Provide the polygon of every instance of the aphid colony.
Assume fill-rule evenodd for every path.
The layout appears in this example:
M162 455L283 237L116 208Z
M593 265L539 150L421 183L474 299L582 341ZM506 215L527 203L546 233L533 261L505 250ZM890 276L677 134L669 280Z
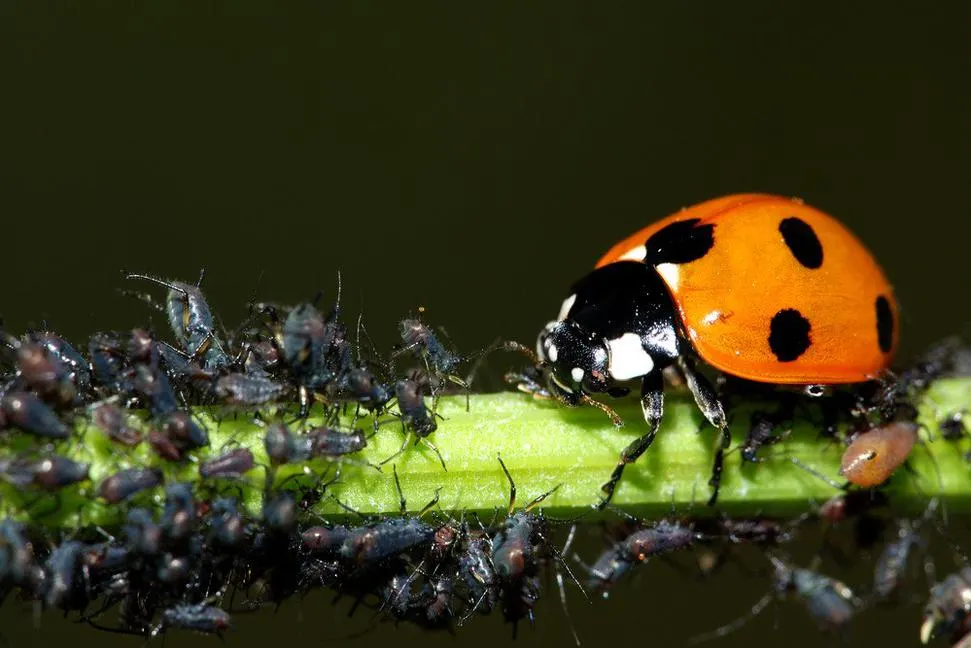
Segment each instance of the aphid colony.
M779 598L798 598L824 629L840 630L869 604L892 599L907 578L912 559L941 528L936 501L917 521L896 520L880 487L904 461L918 433L904 410L934 377L950 372L955 348L936 350L917 367L853 405L878 414L879 426L850 435L841 475L864 490L842 489L813 515L790 521L705 515L648 521L630 519L613 526L605 551L587 561L572 552L575 525L546 517L535 508L558 486L517 508L514 478L498 458L510 486L509 508L490 519L448 514L431 503L409 516L393 461L413 439L435 449L429 437L437 428L434 404L450 385L466 390L470 379L457 376L463 362L423 321L411 317L400 322L401 343L387 363L362 355L360 322L353 342L341 319L340 303L325 315L311 302L292 307L253 303L250 318L233 335L220 330L199 286L131 274L167 288L163 310L177 342L171 346L147 329L93 334L84 354L50 330L3 338L6 349L0 353L0 481L21 499L33 520L57 513L64 490L90 480L90 464L61 452L80 418L97 427L120 454L147 446L157 458L154 465L130 466L100 479L92 491L102 504L117 507L124 522L114 529L83 527L69 537L55 537L42 527L8 519L0 521L0 602L12 596L75 614L91 627L151 637L176 628L218 635L231 627L231 615L282 602L316 588L328 588L389 620L451 631L477 616L496 612L513 625L533 620L535 607L552 576L564 593L564 576L591 597L611 593L625 575L655 557L683 554L704 573L715 573L743 544L760 548L770 574L766 595L741 619L711 633L725 635ZM322 458L351 461L378 430L342 429L337 414L348 410L393 416L410 433L401 449L387 460L401 499L400 515L365 519L350 509L340 520L325 520L311 511L335 476L276 479L278 467ZM857 591L811 566L795 565L785 554L786 543L815 519L832 527L856 525L859 545L886 540L869 587ZM227 406L234 414L261 417L270 403L294 404L287 413L263 420L263 441L269 465L260 466L249 449L228 447L199 461L196 451L209 445L209 430L190 413L193 405ZM932 587L921 638L947 636L957 643L971 627L971 574L965 566ZM745 461L764 461L765 448L784 438L774 428L783 414L757 415L740 450ZM242 475L262 468L267 474L258 515L247 514ZM198 464L196 485L166 478L165 466ZM953 440L965 435L959 412L941 422L941 435ZM324 408L323 425L303 424L315 406ZM529 373L514 375L515 383L543 390ZM207 487L220 479L227 488Z

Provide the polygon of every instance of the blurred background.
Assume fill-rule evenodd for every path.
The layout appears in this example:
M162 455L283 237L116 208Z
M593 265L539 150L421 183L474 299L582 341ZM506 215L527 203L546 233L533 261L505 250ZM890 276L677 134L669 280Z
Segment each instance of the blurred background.
M95 330L130 327L151 315L145 304L120 294L119 288L151 289L122 280L122 269L193 281L205 267L204 291L228 327L241 321L252 298L291 303L324 291L324 304L334 299L339 269L348 320L362 311L370 333L382 349L393 343L398 319L423 305L428 321L444 325L459 350L476 351L498 336L530 341L557 309L564 292L615 240L686 205L726 193L760 191L798 196L844 220L874 252L896 286L903 311L902 356L913 355L944 335L964 331L971 315L965 257L971 232L971 25L968 6L922 4L891 11L887 5L792 3L589 3L517 4L485 11L464 3L316 3L309 7L242 1L219 7L194 3L14 2L0 1L0 311L10 331L44 323L77 342ZM739 616L767 590L768 581L731 568L712 582L699 582L676 569L660 565L593 607L571 594L571 616L587 645L676 644ZM227 641L237 647L261 646L283 637L311 646L368 629L366 615L345 623L346 608L314 595L279 610L242 616ZM46 614L36 625L29 610L9 600L0 611L0 632L10 645L135 645L140 639L93 632ZM387 626L346 641L347 645L508 645L511 632L496 619L475 619L454 638ZM826 645L797 602L712 645ZM899 611L868 610L853 629L851 644L918 645L919 605ZM519 645L573 643L553 589L548 589L535 631L521 628ZM807 539L792 553L811 560L815 546ZM177 644L215 641L179 633ZM926 600L926 584L918 579L913 599Z

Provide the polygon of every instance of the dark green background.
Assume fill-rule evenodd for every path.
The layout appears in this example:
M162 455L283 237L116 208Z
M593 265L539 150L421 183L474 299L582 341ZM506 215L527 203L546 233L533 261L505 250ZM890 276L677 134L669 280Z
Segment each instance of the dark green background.
M445 325L460 349L476 350L498 335L531 341L538 327L554 314L566 285L583 273L614 240L680 207L728 192L763 191L798 196L842 218L873 250L896 285L903 312L903 353L914 353L945 334L963 330L971 314L966 267L971 167L971 46L968 10L927 3L891 11L885 4L755 3L525 3L487 10L471 3L317 3L310 9L289 3L1 2L0 7L0 311L12 331L43 322L77 340L96 329L124 328L147 319L145 305L119 295L122 268L193 280L204 265L210 302L232 326L253 296L288 302L310 297L321 288L332 299L337 269L342 270L349 313L363 310L373 337L387 346L399 317L423 304L430 320ZM574 617L588 645L672 644L734 618L763 592L767 583L729 571L714 583L695 584L675 570L661 565L590 611L574 599ZM317 644L348 631L323 596L241 619L232 645ZM37 633L30 629L29 609L8 601L2 612L2 632L14 645L137 644L137 640L97 634L45 616ZM773 635L771 613L720 645L822 644L804 614L787 606ZM853 632L857 644L917 645L918 609L903 613L867 612ZM551 589L534 637L565 645L570 640ZM349 645L438 645L443 638L385 628ZM509 628L478 619L454 640L478 646L506 644Z

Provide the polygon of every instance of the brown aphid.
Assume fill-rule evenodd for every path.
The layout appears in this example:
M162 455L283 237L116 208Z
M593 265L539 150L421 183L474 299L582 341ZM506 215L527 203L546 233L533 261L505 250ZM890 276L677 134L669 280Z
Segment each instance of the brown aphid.
M853 484L865 488L873 487L883 483L905 462L917 440L918 425L909 421L896 421L884 426L872 429L859 435L852 441L843 454L839 473Z

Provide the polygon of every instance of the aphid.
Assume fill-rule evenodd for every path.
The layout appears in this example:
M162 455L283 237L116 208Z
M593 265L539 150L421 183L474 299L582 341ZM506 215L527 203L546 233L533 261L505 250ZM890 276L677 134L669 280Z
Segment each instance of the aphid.
M29 336L30 340L44 347L50 356L57 360L68 369L70 381L75 385L78 391L83 393L89 390L91 383L91 373L87 361L72 345L52 331L44 331L40 332L32 332Z
M120 408L110 403L105 403L97 406L93 411L92 418L95 425L105 433L108 438L117 443L132 447L138 445L142 440L142 435L139 430L128 423L127 418Z
M152 333L144 329L137 328L132 330L129 337L128 350L128 358L131 363L145 365L153 371L157 370L159 366L159 350Z
M240 547L245 539L246 533L246 525L243 517L239 510L235 500L228 498L219 498L212 502L209 514L206 518L209 526L209 541L223 549L234 549Z
M793 536L792 531L794 524L782 524L778 521L765 518L749 519L735 519L723 517L718 520L717 526L719 534L734 543L749 543L763 546L780 544L790 541Z
M403 453L411 439L411 434L415 435L416 443L421 442L435 452L444 470L447 470L444 460L436 446L426 438L438 428L434 416L425 404L420 383L415 380L399 380L395 385L395 394L403 427L408 433L404 440L400 449L390 457L382 461L382 465L391 461Z
M710 481L712 505L716 502L724 454L731 441L725 412L711 384L694 368L696 357L729 376L772 385L837 385L867 383L889 366L898 343L897 308L892 288L877 263L854 235L835 219L799 201L771 195L747 194L722 197L690 207L643 229L615 245L597 262L594 270L571 287L557 318L542 329L537 341L538 366L546 376L549 390L566 405L592 404L591 394L614 394L626 381L641 380L641 403L648 430L624 450L613 473L602 489L609 502L624 470L648 449L657 433L663 409L663 369L676 364L707 421L719 431Z
M237 478L254 468L254 458L251 451L245 448L238 448L204 462L199 467L199 473L202 478Z
M921 524L902 518L898 523L897 535L896 539L886 545L878 560L874 570L874 593L881 599L889 598L898 592L908 566L910 556L913 549L924 543L921 534ZM937 508L938 500L933 498L923 516L925 521L933 516Z
M179 461L183 459L183 452L161 431L155 428L149 430L147 437L147 442L157 456L167 461Z
M202 274L196 286L176 281L166 281L156 277L138 274L128 274L127 279L144 279L155 283L168 289L165 312L174 335L182 343L188 357L201 360L204 369L217 370L231 365L231 360L214 331L214 319L208 304L199 286L203 277Z
M23 342L11 336L7 336L7 345L16 350L17 375L23 385L37 394L46 401L58 407L71 405L77 395L77 389L73 379L74 373L53 354L49 353L44 345L30 341Z
M0 428L9 427L15 427L21 430L43 438L56 439L65 439L70 437L71 431L57 416L51 409L36 396L28 392L9 392L0 397Z
M351 365L351 348L346 336L346 330L339 320L340 308L339 287L337 304L326 320L312 303L303 303L292 309L274 338L282 351L283 359L299 389L301 418L307 418L310 410L310 393L327 387L344 375ZM275 311L272 307L264 310L270 314L272 321L276 319Z
M305 435L293 435L284 423L273 423L267 427L264 437L264 447L272 464L277 465L305 461L310 458L313 446L313 439Z
M469 386L467 382L454 374L463 359L445 347L431 329L418 318L405 318L399 324L399 331L403 346L394 353L395 357L409 350L424 363L426 372L436 378L435 384L432 389L432 394L437 398L443 384L443 380L447 380L467 390Z
M84 547L82 543L72 540L68 540L57 546L51 553L45 563L46 576L45 581L46 588L43 597L45 605L49 607L61 607L66 609L83 606L88 601L82 590L78 592L80 583L77 578L81 570Z
M352 566L373 566L402 553L417 548L424 548L424 553L432 549L439 529L419 519L438 502L437 490L435 496L415 517L390 518L351 529L340 548L340 558ZM408 509L396 470L393 473L400 500L400 511L403 517Z
M130 552L127 547L113 542L104 542L99 544L85 545L82 557L82 565L90 577L102 577L123 571L130 566Z
M767 518L731 518L725 515L715 518L702 518L692 521L698 538L707 541L722 539L729 541L720 553L708 552L699 558L698 565L703 575L710 576L728 560L735 545L746 544L762 547L774 547L790 541L793 536L793 530L809 516L802 516L786 524Z
M172 629L179 629L220 636L225 631L231 628L231 615L221 608L201 603L197 604L179 604L163 610L160 624L152 630L151 636L155 637L162 632Z
M301 532L301 542L306 549L317 554L336 556L347 539L350 533L350 529L342 525L334 526L317 526L311 527Z
M337 457L361 451L368 445L364 432L360 429L356 429L350 432L344 432L336 429L325 427L312 428L306 435L312 440L311 451L311 457Z
M543 518L531 513L532 509L557 490L558 486L536 497L519 511L515 513L516 487L511 475L500 457L499 461L510 487L510 497L507 517L492 539L492 560L499 583L503 613L506 621L512 623L514 636L517 632L519 620L527 618L532 625L534 621L534 606L539 597L539 564L544 549L549 549L545 536Z
M112 391L119 391L124 369L127 363L127 358L117 334L111 333L95 333L89 338L88 347L93 377L96 383Z
M945 635L953 637L967 629L968 616L971 611L971 567L965 566L932 587L930 591L931 596L925 607L920 633L921 642L926 644L932 639Z
M917 425L909 421L897 421L859 434L849 445L843 455L839 474L857 486L868 488L882 484L905 462L917 440Z
M458 554L458 569L468 593L468 604L471 608L467 616L479 611L483 614L490 613L499 600L498 579L491 555L492 551L491 538L486 537L469 538L464 550Z
M208 434L204 428L194 421L187 412L177 411L166 416L162 425L162 433L181 451L189 450L207 446L209 442Z
M740 448L742 460L748 462L761 462L767 459L758 457L758 451L763 447L778 443L786 438L786 433L780 434L775 433L778 422L777 418L757 411L753 416L744 441Z
M174 541L183 541L194 531L197 520L197 509L191 483L176 483L167 487L165 503L159 525L166 537Z
M341 389L362 408L370 412L381 411L390 400L393 395L385 384L381 383L373 373L362 367L351 367L341 379Z
M98 488L98 495L110 504L115 504L128 499L136 494L156 487L162 484L164 478L161 470L154 468L132 468L122 470L102 480Z
M261 404L276 400L283 392L284 386L264 376L239 373L231 373L220 377L216 380L215 389L217 397L223 404L248 406Z
M264 522L271 531L281 534L289 534L295 526L297 521L297 503L291 494L287 492L282 492L270 495L265 498L262 511Z
M398 354L408 351L412 352L427 364L427 368L437 374L445 376L453 373L461 361L460 357L446 348L428 326L419 319L415 318L405 318L399 322L399 333L404 347L398 350Z
M6 459L0 458L0 478L20 488L33 487L52 492L88 479L90 464L79 463L56 454L38 459L21 458L17 459Z
M691 639L692 644L724 636L733 632L758 615L773 601L791 595L797 596L804 604L807 610L823 631L839 631L851 620L857 610L859 603L851 589L841 582L812 570L789 565L772 555L768 556L774 567L774 587L753 606L749 613L733 622L706 634Z
M134 508L128 512L126 522L123 527L123 533L127 540L126 547L134 553L146 556L154 556L158 554L162 540L162 530L153 518L149 511L143 508Z
M411 604L406 606L398 606L394 608L396 620L407 620L426 630L447 630L454 635L453 622L453 614L451 604L454 586L451 577L429 578L415 596L411 598Z
M665 520L661 520L651 527L638 529L602 553L590 569L590 586L604 598L608 597L610 588L635 564L645 562L651 557L665 554L690 547L701 536L689 526Z
M943 438L950 441L955 441L964 437L967 433L967 427L964 419L967 412L963 409L948 415L938 421L938 428Z
M33 577L35 569L33 545L24 533L24 526L8 518L0 520L0 585L6 581L22 587L27 585Z
M820 506L818 512L819 516L833 524L865 515L874 509L887 505L889 501L885 492L878 490L860 490L844 492L835 495Z
M148 365L139 364L134 366L131 384L133 391L145 400L153 416L160 417L175 413L178 408L178 403L170 382L165 373Z
M350 565L365 566L374 565L407 551L420 547L430 548L435 537L436 527L423 522L417 516L404 518L393 518L351 529L341 546L339 554L342 559Z

